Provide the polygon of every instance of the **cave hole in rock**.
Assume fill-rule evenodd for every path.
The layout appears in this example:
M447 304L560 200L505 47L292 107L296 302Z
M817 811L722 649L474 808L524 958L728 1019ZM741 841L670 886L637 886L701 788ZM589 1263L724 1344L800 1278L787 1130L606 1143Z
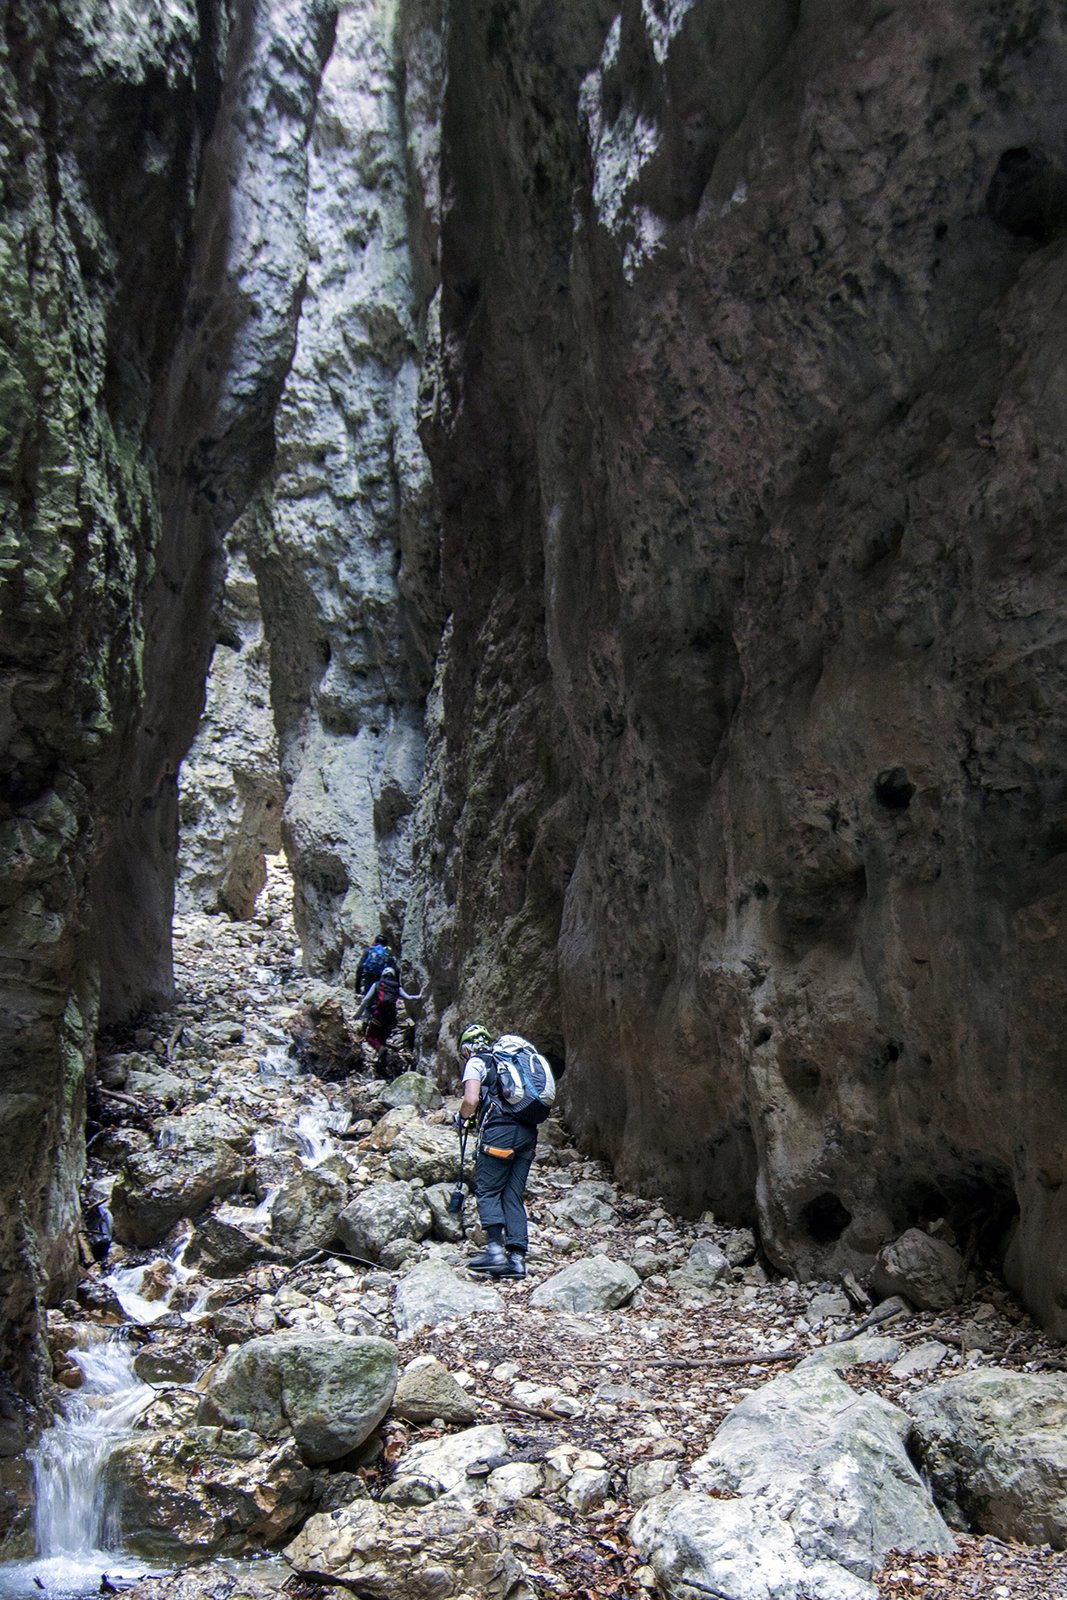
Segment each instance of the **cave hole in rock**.
M830 1244L839 1239L852 1220L851 1214L838 1197L826 1190L805 1204L800 1213L799 1222L816 1244Z
M544 1046L540 1046L541 1052L548 1062L554 1077L558 1083L565 1073L566 1069L566 1060L561 1048L557 1050Z
M902 1197L905 1210L904 1227L919 1227L950 1235L956 1246L966 1257L984 1268L999 1272L1019 1213L1019 1205L1010 1175L1006 1170L978 1162L961 1167L957 1172L914 1184Z
M779 1069L784 1085L795 1095L803 1097L813 1095L818 1089L822 1081L822 1073L817 1063L805 1057L790 1057L781 1061Z
M904 768L899 766L881 771L877 776L874 783L874 797L878 804L887 810L899 812L907 810L916 791L915 785L910 782Z
M1014 237L1032 240L1039 245L1046 244L1067 226L1067 174L1040 149L1027 146L1017 146L1005 150L1000 157L986 194L986 211L994 222Z

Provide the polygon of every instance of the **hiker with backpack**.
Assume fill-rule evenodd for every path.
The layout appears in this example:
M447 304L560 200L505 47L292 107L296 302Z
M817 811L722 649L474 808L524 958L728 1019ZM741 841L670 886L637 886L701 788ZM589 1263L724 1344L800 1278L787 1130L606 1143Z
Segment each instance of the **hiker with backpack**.
M463 1100L456 1118L458 1125L476 1123L480 1129L475 1172L475 1197L487 1240L484 1250L467 1263L469 1270L499 1278L523 1278L527 1272L528 1224L523 1195L536 1149L539 1126L548 1116L555 1097L555 1084L549 1063L527 1041L516 1035L503 1035L494 1041L485 1026L474 1023L463 1030L459 1043L464 1062L462 1077Z
M357 968L355 983L356 993L363 993L356 1010L357 1018L366 1015L368 1019L364 1031L364 1044L373 1051L372 1064L396 1025L398 1000L412 1001L422 999L422 991L411 995L401 988L398 960L389 946L377 941L363 955Z

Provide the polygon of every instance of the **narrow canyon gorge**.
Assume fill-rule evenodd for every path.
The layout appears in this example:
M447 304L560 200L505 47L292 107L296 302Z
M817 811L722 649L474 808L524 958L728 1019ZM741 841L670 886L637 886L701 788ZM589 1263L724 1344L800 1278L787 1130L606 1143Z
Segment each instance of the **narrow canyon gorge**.
M574 1149L674 1216L752 1231L768 1267L794 1280L869 1283L877 1252L909 1230L941 1225L970 1267L997 1274L1051 1341L1067 1338L1067 1112L1061 1035L1067 1018L1067 13L1045 0L138 0L3 0L0 36L0 1030L0 1458L16 1455L51 1373L44 1318L77 1287L87 1102L98 1080L98 1037L165 1012L174 1001L174 906L253 917L268 855L285 849L303 975L348 998L362 950L382 932L425 997L417 1027L422 1071L450 1085L465 1020L528 1035L554 1063Z

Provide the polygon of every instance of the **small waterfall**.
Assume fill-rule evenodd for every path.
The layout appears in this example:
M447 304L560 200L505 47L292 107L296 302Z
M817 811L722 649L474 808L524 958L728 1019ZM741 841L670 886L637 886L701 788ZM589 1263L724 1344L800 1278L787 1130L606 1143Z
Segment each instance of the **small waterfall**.
M299 1114L294 1132L300 1151L301 1159L306 1166L313 1167L319 1164L334 1148L330 1133L338 1131L336 1114L331 1112L307 1111ZM348 1119L346 1115L341 1122L341 1128L347 1125Z
M287 1042L269 1044L258 1066L260 1076L270 1077L293 1078L300 1074L299 1064L290 1056Z
M184 1256L192 1232L190 1228L170 1257L160 1257L146 1265L116 1269L105 1279L129 1320L140 1325L149 1325L173 1309L179 1310L183 1320L191 1321L201 1314L211 1291L205 1287L198 1291L191 1304L184 1292L186 1283L196 1274L184 1265ZM175 1299L186 1299L187 1304L175 1306Z
M344 1131L351 1119L348 1111L327 1106L310 1109L299 1113L295 1126L267 1128L256 1133L254 1142L257 1155L268 1156L290 1151L297 1153L305 1166L312 1167L317 1165L334 1150L332 1135Z
M43 1434L31 1457L35 1480L37 1560L0 1566L0 1595L7 1600L60 1600L99 1591L103 1574L128 1580L147 1571L143 1560L134 1564L109 1542L101 1472L111 1451L131 1433L134 1423L152 1399L153 1391L135 1377L129 1348L118 1340L70 1354L84 1374L85 1383L64 1402L63 1413Z
M263 1198L256 1207L252 1214L251 1222L256 1229L263 1230L269 1227L273 1203L279 1191L280 1185L275 1185L267 1190Z
M205 1286L191 1295L186 1286L196 1273L186 1265L186 1254L193 1228L187 1225L184 1236L169 1256L159 1256L142 1267L117 1267L104 1279L128 1318L143 1327L158 1321L172 1310L178 1310L183 1322L193 1322L201 1315L212 1292Z

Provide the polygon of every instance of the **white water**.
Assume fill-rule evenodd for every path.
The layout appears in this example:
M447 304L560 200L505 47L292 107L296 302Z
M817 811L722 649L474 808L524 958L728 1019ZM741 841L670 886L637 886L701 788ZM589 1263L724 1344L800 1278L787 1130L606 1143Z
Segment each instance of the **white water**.
M114 1293L129 1320L140 1325L150 1325L172 1309L178 1309L184 1321L192 1321L202 1313L210 1293L207 1287L200 1289L190 1303L188 1296L183 1294L186 1284L196 1274L184 1265L184 1256L191 1234L189 1229L170 1257L160 1257L146 1265L115 1269L105 1280ZM174 1304L184 1298L186 1305Z
M260 1075L268 1077L294 1078L300 1073L299 1064L290 1056L287 1043L275 1043L268 1046L258 1068Z
M85 1383L66 1400L63 1413L44 1433L30 1457L35 1475L37 1560L0 1566L0 1595L7 1600L62 1600L99 1591L102 1575L129 1580L147 1571L146 1564L124 1556L108 1533L102 1469L113 1448L130 1434L137 1419L152 1399L153 1391L134 1376L131 1353L123 1342L115 1341L83 1351L71 1351L71 1356L85 1374Z
M343 1131L348 1125L350 1117L348 1112L327 1106L299 1112L295 1126L279 1126L262 1130L255 1135L255 1148L258 1155L267 1156L286 1151L297 1151L304 1166L314 1167L336 1149L331 1134Z

